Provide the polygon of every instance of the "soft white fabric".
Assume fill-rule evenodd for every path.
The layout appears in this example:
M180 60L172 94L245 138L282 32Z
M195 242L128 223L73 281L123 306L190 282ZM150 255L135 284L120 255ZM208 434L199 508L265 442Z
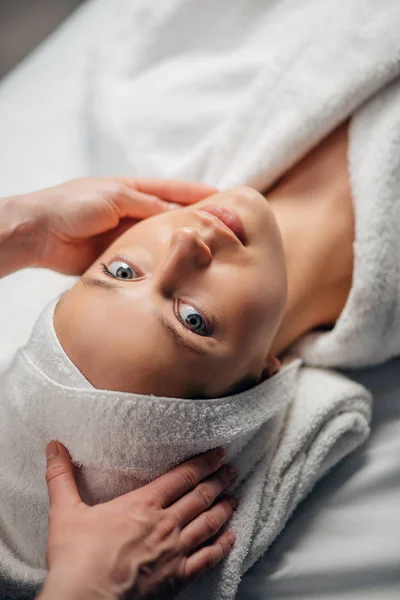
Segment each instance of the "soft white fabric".
M0 479L2 486L0 501L0 550L1 572L13 580L32 587L43 579L48 505L44 474L43 446L51 439L59 439L68 447L76 463L80 465L79 485L82 496L89 503L105 501L148 481L180 462L207 449L221 445L227 449L229 459L238 469L238 479L234 489L241 503L229 526L237 533L236 547L224 564L184 593L182 597L221 600L233 598L242 572L254 562L282 529L293 509L323 473L363 441L368 436L370 415L370 394L361 386L331 372L306 368L299 373L300 360L290 361L278 374L249 391L226 398L211 400L184 400L98 390L92 387L66 356L54 332L52 321L55 304L54 300L39 318L28 345L19 352L0 384L2 397L0 421Z
M331 332L311 334L302 339L296 346L296 351L310 364L326 366L361 367L380 363L400 354L400 78L363 105L352 120L350 134L349 162L356 226L354 250L354 267L352 288L345 307Z
M99 170L124 166L134 175L165 176L205 180L222 188L244 183L263 190L345 118L355 113L350 130L349 169L356 216L354 284L345 309L332 332L307 336L295 349L307 363L322 366L360 367L379 363L400 353L400 98L400 84L395 82L400 72L400 2L393 0L354 0L345 3L334 0L225 2L174 0L160 8L156 0L125 1L119 6L116 21L93 66L88 107L91 114L92 161Z
M328 477L324 477L310 496L295 512L288 524L270 549L242 579L238 594L240 600L298 600L309 600L316 597L332 600L398 600L400 595L398 561L400 550L398 532L400 528L399 494L400 416L400 364L399 360L383 366L351 374L372 391L376 399L371 437L365 445L340 464ZM87 0L77 13L49 38L18 68L0 82L0 115L2 135L0 141L0 194L5 195L38 188L87 172L85 147L82 140L85 121L80 117L85 84L84 69L88 56L87 48L94 39L104 38L99 31L103 22L108 25L109 21L104 14L108 5L115 9L115 0ZM64 279L56 273L29 269L0 280L0 371L11 360L15 350L26 342L36 319L45 304L65 287ZM4 588L0 582L1 593L5 596ZM110 172L106 164L104 174Z
M126 169L134 174L199 179L224 187L245 183L263 190L339 123L400 73L400 5L398 0L354 0L347 2L332 0L254 0L247 2L240 0L171 0L160 6L159 0L120 0L115 7L115 18L104 33L91 69L91 80L88 85L87 111L92 123L90 134L93 164L101 172Z

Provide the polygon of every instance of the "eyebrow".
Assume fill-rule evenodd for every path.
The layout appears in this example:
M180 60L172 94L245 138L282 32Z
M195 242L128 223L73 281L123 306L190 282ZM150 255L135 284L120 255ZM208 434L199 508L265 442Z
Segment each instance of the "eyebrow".
M196 353L197 354L203 356L208 356L209 354L205 348L183 335L173 326L164 317L158 310L155 314L158 320L162 325L174 341L186 349ZM106 281L102 279L87 275L81 277L82 283L87 286L100 288L109 291L118 291L122 289L122 286L110 281Z
M87 275L83 275L81 278L82 283L86 286L97 287L104 289L108 291L116 291L122 289L122 286L112 282L113 281L108 281Z

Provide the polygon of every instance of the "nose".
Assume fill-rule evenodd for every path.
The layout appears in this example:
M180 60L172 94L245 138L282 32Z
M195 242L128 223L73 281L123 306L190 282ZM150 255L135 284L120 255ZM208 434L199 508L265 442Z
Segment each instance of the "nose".
M212 260L212 254L210 249L202 239L196 229L188 227L183 227L174 231L165 257L161 263L159 268L153 276L160 291L164 296L174 291L181 281L185 281L190 276L208 267Z

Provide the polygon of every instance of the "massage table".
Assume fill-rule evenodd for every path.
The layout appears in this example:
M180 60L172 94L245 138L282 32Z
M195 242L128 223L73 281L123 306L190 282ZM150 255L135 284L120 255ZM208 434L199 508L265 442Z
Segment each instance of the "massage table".
M238 600L312 600L398 600L400 596L400 359L378 368L352 372L353 377L372 391L375 399L372 432L368 442L346 459L320 482L297 510L284 530L268 551L244 577L239 589ZM40 46L0 82L0 197L38 189L75 177L91 174L85 125L85 78L92 45L99 42L102 27L106 26L112 0L91 0L79 8ZM0 373L6 368L17 348L26 342L33 324L45 303L70 284L71 278L43 270L27 269L0 280Z

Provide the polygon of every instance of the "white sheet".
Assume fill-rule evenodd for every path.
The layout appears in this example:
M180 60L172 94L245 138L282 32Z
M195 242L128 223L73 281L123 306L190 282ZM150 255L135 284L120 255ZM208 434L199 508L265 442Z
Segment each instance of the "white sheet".
M399 600L400 590L400 360L383 367L357 374L358 379L375 393L375 415L372 435L366 447L352 455L321 483L295 514L288 526L269 551L244 578L237 600L285 599L308 600L314 598L328 600ZM94 0L84 5L76 14L0 84L0 194L5 195L52 184L64 179L88 173L82 111L82 82L85 72L87 52L100 27L107 22L107 13L111 0ZM4 367L17 347L26 341L35 318L46 301L67 284L67 279L54 273L27 270L0 280L0 370Z

